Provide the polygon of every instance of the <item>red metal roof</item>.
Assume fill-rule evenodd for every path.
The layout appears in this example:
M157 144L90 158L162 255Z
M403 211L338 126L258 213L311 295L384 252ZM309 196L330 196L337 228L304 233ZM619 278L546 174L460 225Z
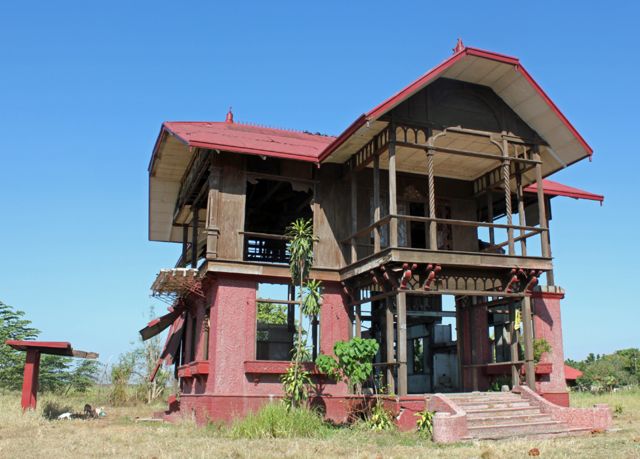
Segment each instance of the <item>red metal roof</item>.
M487 59L506 64L512 65L527 81L578 141L590 156L593 152L592 149L578 132L521 64L517 58L489 51L462 45L457 47L454 54L407 86L366 113L362 115L351 125L330 145L323 151L320 157L320 161L324 160L353 134L368 121L378 118L414 94L455 64L467 56L473 56Z
M222 150L240 153L270 156L313 162L318 162L320 154L335 138L330 136L256 126L234 122L165 122L162 129L169 132L191 147L197 147Z
M594 194L580 189L571 187L551 180L543 180L543 187L545 195L552 196L563 196L578 199L584 199L598 201L601 203L605 200L603 195ZM524 189L525 192L534 193L538 192L535 184L532 184Z
M564 367L565 380L575 380L582 376L583 374L580 370L576 369L565 364Z

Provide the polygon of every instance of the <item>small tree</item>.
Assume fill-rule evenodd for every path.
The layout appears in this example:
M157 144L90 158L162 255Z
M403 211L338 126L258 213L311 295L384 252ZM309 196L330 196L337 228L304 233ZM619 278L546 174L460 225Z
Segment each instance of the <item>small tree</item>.
M31 321L25 318L25 313L10 306L0 301L0 388L12 390L19 390L22 385L24 363L25 357L23 352L17 351L4 344L6 340L35 340L41 331L31 326ZM100 366L96 361L82 360L74 362L71 358L46 354L41 356L39 375L39 389L44 392L62 392L66 393L72 390L79 392L84 392L94 384Z
M25 313L10 306L0 301L0 387L5 389L16 390L21 388L23 376L24 358L24 353L15 350L4 344L6 340L35 340L39 334L39 330L31 326L31 321L24 318Z
M308 278L313 262L313 228L311 220L297 219L288 226L287 235L290 240L288 248L290 256L290 270L292 284L299 289L297 299L300 306L300 313L297 326L296 341L293 352L293 362L281 380L285 394L285 402L292 407L297 407L304 403L308 396L308 388L311 384L310 374L301 365L303 357L307 357L305 342L302 338L305 334L303 322L304 316L312 320L318 315L322 298L321 293L321 282Z

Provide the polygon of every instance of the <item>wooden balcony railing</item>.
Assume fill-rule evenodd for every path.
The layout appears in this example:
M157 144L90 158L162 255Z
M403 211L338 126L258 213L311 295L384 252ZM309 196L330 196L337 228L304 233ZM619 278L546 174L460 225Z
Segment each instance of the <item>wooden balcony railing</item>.
M244 238L243 260L246 261L270 263L288 263L290 258L287 242L290 239L284 235L242 231Z
M482 249L478 248L477 253L486 252L499 253L499 249L509 246L513 247L515 242L524 241L541 233L548 232L547 228L528 226L513 225L489 222L464 220L424 217L407 215L391 214L383 217L379 220L363 228L358 230L345 239L339 242L344 245L351 247L352 258L351 263L358 261L357 251L357 247L373 247L375 255L382 247L375 247L375 244L365 243L367 244L358 243L358 239L369 235L373 236L374 231L379 231L383 228L390 225L392 221L400 221L422 223L426 225L427 231L430 231L429 224L457 226L479 228L487 228L492 230L499 229L507 230L507 241L492 244ZM520 236L514 236L514 231L520 231ZM443 250L436 247L426 249L428 250ZM542 244L543 257L544 255L544 244ZM514 253L506 254L507 255L514 255Z

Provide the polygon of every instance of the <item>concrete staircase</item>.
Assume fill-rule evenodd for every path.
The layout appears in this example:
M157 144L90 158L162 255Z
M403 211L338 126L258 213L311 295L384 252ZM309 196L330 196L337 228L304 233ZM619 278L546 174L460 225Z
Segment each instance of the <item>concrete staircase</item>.
M562 436L582 432L584 429L571 429L565 424L555 420L548 414L542 413L537 405L515 393L509 392L475 392L471 393L449 394L444 395L467 413L468 439L499 439L511 437L530 436ZM583 431L588 433L588 428Z

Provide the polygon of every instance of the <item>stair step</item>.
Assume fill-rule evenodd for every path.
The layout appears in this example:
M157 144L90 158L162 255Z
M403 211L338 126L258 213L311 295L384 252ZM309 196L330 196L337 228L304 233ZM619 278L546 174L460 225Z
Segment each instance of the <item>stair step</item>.
M519 401L499 402L481 402L469 403L457 404L466 411L473 411L491 409L521 408L528 408L533 406L529 402L524 400Z
M470 404L478 404L482 403L486 404L497 403L507 403L520 402L524 401L521 397L497 398L485 398L475 397L477 398L459 399L452 399L453 402L459 405Z
M512 436L522 436L542 434L555 434L567 432L568 430L567 426L561 422L550 420L544 421L530 422L515 424L492 424L480 426L469 426L468 429L470 435L475 438L482 439L504 438Z
M532 406L530 407L500 408L482 409L476 409L478 410L470 409L464 411L467 413L468 419L472 419L480 417L489 416L501 417L504 416L530 415L540 414L540 409Z
M537 413L538 414L526 414L502 416L488 416L468 418L468 423L469 427L496 425L496 424L503 425L519 425L525 423L534 423L546 421L554 421L549 415Z

